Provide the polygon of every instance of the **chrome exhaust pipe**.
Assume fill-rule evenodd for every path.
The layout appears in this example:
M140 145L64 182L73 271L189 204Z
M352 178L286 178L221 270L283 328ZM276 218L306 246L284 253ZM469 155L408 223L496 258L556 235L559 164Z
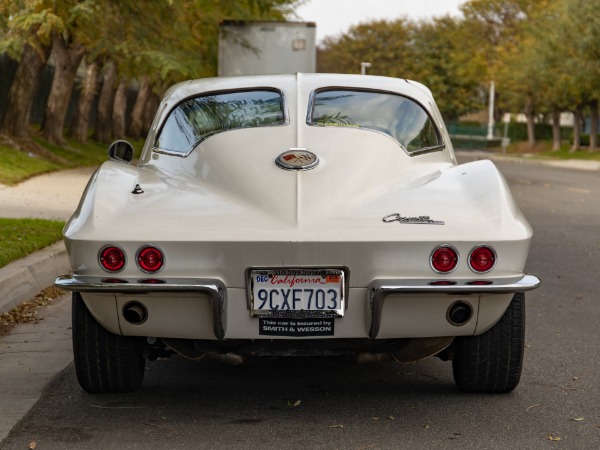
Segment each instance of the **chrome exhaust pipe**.
M127 303L123 308L122 313L126 321L134 325L139 325L143 323L147 320L148 314L147 308L141 303L136 301L132 301Z
M447 319L450 324L454 326L461 326L465 324L470 320L473 315L473 310L472 306L468 303L463 301L459 301L454 303L448 308L447 315Z

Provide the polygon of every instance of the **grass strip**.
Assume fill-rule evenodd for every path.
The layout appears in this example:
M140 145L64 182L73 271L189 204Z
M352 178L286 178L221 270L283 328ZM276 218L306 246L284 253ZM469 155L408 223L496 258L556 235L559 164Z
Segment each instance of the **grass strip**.
M12 262L44 248L62 239L62 230L65 222L39 219L20 219L0 218L0 268Z

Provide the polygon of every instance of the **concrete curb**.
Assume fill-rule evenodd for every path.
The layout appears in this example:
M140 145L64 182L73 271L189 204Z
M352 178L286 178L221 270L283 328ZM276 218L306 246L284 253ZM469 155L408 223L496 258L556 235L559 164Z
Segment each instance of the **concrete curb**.
M0 269L0 313L6 312L33 297L42 290L51 285L57 276L70 271L69 259L63 242L61 241L12 263Z

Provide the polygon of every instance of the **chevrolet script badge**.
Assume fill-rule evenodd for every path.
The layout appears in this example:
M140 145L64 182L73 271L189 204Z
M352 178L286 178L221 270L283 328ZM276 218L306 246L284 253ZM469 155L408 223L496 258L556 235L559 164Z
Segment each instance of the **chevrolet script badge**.
M308 170L317 166L319 162L318 156L311 152L306 150L306 148L290 148L289 150L279 155L275 161L278 166L286 170Z
M404 217L399 213L394 213L383 217L383 222L388 223L393 222L397 222L401 224L421 224L444 225L445 221L433 220L428 216L408 217Z

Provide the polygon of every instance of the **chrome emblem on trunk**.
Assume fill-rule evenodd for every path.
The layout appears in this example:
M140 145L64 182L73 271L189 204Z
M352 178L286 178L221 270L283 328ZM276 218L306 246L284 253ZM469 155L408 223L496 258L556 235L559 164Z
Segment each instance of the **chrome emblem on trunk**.
M286 170L308 170L317 166L319 162L318 156L311 152L306 150L306 148L290 148L289 150L279 155L275 161L278 166Z
M426 224L439 225L443 225L446 223L443 221L433 220L428 216L408 217L404 217L399 213L394 213L383 217L383 222L388 223L396 221L402 224Z

